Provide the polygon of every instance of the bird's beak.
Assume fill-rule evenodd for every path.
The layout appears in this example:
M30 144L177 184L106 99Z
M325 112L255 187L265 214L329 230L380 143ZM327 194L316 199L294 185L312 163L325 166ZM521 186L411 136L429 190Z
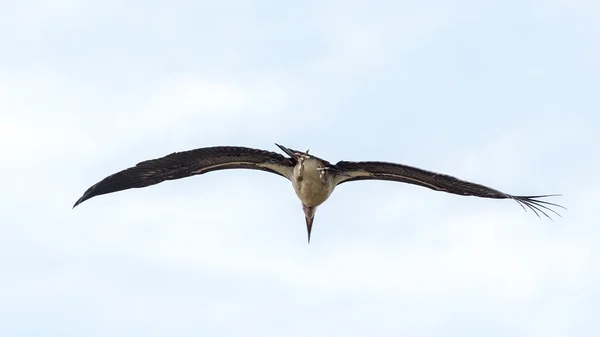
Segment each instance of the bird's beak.
M310 243L311 232L314 218L316 210L316 207L309 207L303 204L303 208L305 215L307 229L308 235L308 243Z
M314 214L312 217L308 217L308 216L305 217L306 221L307 230L308 236L308 243L310 243L311 234L312 226L314 218Z

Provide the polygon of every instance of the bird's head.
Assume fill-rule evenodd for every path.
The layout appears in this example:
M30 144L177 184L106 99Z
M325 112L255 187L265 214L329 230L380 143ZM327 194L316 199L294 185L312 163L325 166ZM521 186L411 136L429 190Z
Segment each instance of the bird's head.
M303 209L305 216L306 223L308 235L308 243L310 243L311 232L314 218L316 211L317 207L310 207L304 204L303 205Z

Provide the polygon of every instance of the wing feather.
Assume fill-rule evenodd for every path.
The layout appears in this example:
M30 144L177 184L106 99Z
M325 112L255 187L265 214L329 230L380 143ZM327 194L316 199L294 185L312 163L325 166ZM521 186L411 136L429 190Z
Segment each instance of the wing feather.
M546 210L560 216L560 214L547 206L552 206L567 209L561 205L537 199L558 195L517 196L505 193L487 186L467 181L448 175L400 164L385 162L365 161L361 162L341 161L334 165L341 172L337 177L336 183L339 184L346 182L364 180L384 180L401 182L426 187L435 190L460 195L499 199L512 199L519 203L525 210L530 209L539 217L540 213L551 219Z
M110 175L86 190L81 198L75 203L73 208L86 200L99 195L135 188L141 188L157 184L164 181L183 178L218 170L238 168L260 170L277 174L289 179L294 163L288 158L278 153L256 149L234 146L218 146L216 147L209 147L180 152L175 152L160 158L143 161L132 167Z

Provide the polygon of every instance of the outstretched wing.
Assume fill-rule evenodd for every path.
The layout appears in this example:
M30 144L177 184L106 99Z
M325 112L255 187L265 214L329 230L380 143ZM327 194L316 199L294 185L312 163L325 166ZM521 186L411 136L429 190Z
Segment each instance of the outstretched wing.
M115 192L132 188L139 188L157 184L164 181L178 179L218 170L239 168L259 170L274 173L289 179L294 165L291 160L280 154L273 152L250 148L231 146L220 146L218 147L210 147L181 152L176 152L160 158L140 162L137 165L111 175L90 187L74 205L75 207L86 200L99 195Z
M384 162L377 162L369 161L359 162L341 161L335 164L338 172L336 184L340 184L346 182L362 180L383 180L394 181L418 185L438 191L467 196L474 196L486 198L505 199L511 199L516 200L525 210L525 206L529 208L539 217L539 212L550 218L544 210L548 210L560 216L557 212L547 206L553 206L567 209L562 206L537 199L557 195L518 196L510 195L483 185L462 180L455 177L400 164Z

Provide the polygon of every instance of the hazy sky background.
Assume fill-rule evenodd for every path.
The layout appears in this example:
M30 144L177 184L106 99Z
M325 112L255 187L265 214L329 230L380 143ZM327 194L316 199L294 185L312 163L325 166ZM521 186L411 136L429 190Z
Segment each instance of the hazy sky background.
M600 3L596 1L243 1L152 1L2 0L0 7L0 336L141 336L565 336L600 336L600 226L597 215L600 184L600 100ZM553 200L570 208L553 222L523 211L516 202L456 196L392 182L360 182L343 184L317 212L311 245L307 245L303 212L289 182L274 175L252 171L224 171L94 198L72 210L71 206L89 186L108 175L142 161L183 150L216 145L238 145L275 150L274 141L331 160L389 160L450 174L515 194L563 193Z

